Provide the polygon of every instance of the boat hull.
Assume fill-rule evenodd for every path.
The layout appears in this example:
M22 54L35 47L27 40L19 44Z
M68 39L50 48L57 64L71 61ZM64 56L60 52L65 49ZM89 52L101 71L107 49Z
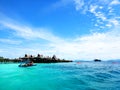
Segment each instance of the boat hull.
M35 66L37 65L18 65L18 67L28 67Z

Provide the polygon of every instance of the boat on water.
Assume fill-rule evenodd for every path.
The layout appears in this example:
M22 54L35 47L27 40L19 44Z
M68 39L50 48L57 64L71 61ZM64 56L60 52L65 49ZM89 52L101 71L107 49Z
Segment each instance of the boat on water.
M36 66L36 64L28 65L25 64L21 64L17 66L21 67L25 67Z
M34 62L28 59L24 59L26 60L22 60L20 64L20 65L17 66L21 67L25 67L36 66L36 65L32 63Z

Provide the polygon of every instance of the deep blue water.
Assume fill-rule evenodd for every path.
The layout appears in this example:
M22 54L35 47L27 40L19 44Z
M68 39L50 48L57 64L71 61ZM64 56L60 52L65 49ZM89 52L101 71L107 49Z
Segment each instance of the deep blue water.
M37 64L37 66L27 67L18 67L18 64L0 64L0 90L120 90L120 63L104 62L81 62L79 63L73 62L71 63L61 63L43 64Z

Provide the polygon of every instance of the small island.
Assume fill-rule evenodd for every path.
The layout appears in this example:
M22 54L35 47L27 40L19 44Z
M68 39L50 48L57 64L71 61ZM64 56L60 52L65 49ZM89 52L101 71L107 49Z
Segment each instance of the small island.
M101 60L99 59L94 59L95 62L101 62Z
M53 63L66 62L72 62L72 60L68 60L62 59L57 58L56 55L51 56L53 57L47 56L45 57L41 54L36 55L38 56L28 55L26 53L24 57L20 57L18 58L12 59L1 57L0 58L0 62L3 63L16 63L20 62L24 60L28 60L29 58L29 60L34 62L35 63Z

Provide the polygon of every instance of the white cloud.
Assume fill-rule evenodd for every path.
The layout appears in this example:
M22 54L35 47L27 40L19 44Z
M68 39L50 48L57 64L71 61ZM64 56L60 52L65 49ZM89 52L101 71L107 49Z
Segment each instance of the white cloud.
M74 0L74 2L76 6L76 10L78 10L82 9L82 8L84 5L84 0Z
M85 14L91 13L92 14L96 17L94 19L95 23L96 24L94 24L97 29L98 30L102 30L106 28L106 29L109 28L115 27L119 25L120 25L120 21L118 17L120 15L117 15L116 8L115 8L111 5L119 5L120 3L120 1L118 0L110 0L112 1L104 0L98 0L98 2L94 2L90 1L89 3L87 2L82 1L84 2L84 8L83 6L82 9L76 9L79 10L81 13L84 12L85 9ZM82 5L79 5L79 2L75 7L80 7L78 6L82 7L80 6ZM87 11L86 9L85 7L87 7ZM77 1L80 2L79 0Z
M73 0L59 0L57 1L49 6L48 5L48 9L47 7L48 12L52 10L54 10L65 7L71 4L72 2L73 4Z
M103 6L99 6L99 9L103 9Z
M100 7L97 5L90 5L90 7L89 12L90 12L96 16L96 18L101 19L103 21L105 21L107 19L105 15L103 15L105 14L99 11L96 10Z
M18 40L5 39L1 38L0 37L0 42L4 43L13 44L20 44L22 42Z
M15 35L17 35L26 39L31 39L38 38L53 42L56 41L54 42L59 41L60 41L60 38L59 38L55 36L51 33L46 30L48 29L42 28L34 28L27 26L18 24L17 22L17 24L13 22L5 21L7 22L1 21L0 24L7 28L8 28L16 32Z
M108 22L114 25L115 26L116 26L120 25L120 21L114 18L115 19L111 19L107 20L110 21Z
M51 41L41 47L42 42L38 44L38 46L33 45L35 44L30 45L27 48L23 46L19 47L8 47L1 51L7 51L4 53L0 52L3 56L7 57L11 56L12 57L17 57L22 56L26 53L36 55L39 53L44 55L46 56L48 55L53 56L51 55L56 54L58 58L73 59L80 59L93 60L94 58L107 59L113 59L120 58L120 55L117 53L120 53L120 46L119 48L120 42L120 35L118 34L119 30L119 27L115 29L105 33L93 33L93 34L80 37L71 39L72 40L66 40L61 38L56 36L51 33L47 33L48 32L43 33L42 31L42 36L43 37L39 36L40 32L36 33L35 28L34 32L29 26L29 29L27 29L22 26L23 28L20 28L19 25L15 26L10 24L11 25L5 24L4 25L8 28L10 28L16 31L21 33L25 33L24 37L27 37L27 38L30 36L26 36L26 34L30 34L31 35L30 38L42 38L46 40ZM47 38L45 35L47 34ZM24 36L20 35L21 36L23 37ZM12 53L10 52L11 50L12 52ZM52 39L51 37L52 34ZM57 39L55 38L57 37ZM27 31L24 31L25 30ZM8 41L9 43L9 40Z
M80 37L82 38L77 39L77 42L76 43L80 42L79 46L77 47L79 50L79 57L86 59L89 58L89 59L98 58L107 59L111 59L120 58L120 56L117 56L119 52L120 53L119 49L120 51L119 44L120 46L120 42L119 39L120 41L120 36L116 35L117 34L113 35L113 34L109 32L110 33L106 32L108 33L96 33L91 35ZM83 55L89 55L87 56L85 57L87 58L84 58L85 56Z
M120 3L120 1L118 0L114 0L109 4L112 5L119 5Z
M97 5L90 5L90 11L91 13L95 13L95 12L98 7Z
M3 53L4 52L1 48L0 51L0 53Z
M112 25L110 24L106 24L107 27L112 27Z
M32 39L42 39L48 41L48 42L41 47L39 45L43 44L41 43L43 42L37 42L39 43L37 47L33 44L26 48L23 45L20 49L19 47L17 48L13 47L2 50L3 51L7 51L6 55L14 57L14 55L19 56L23 55L26 53L30 54L34 54L41 53L45 55L51 55L55 54L59 57L61 58L72 59L89 59L93 60L94 58L107 59L116 59L120 58L120 54L119 56L120 50L120 46L119 48L120 42L120 28L119 26L120 22L116 16L113 16L108 18L109 13L113 13L113 11L109 11L108 15L107 15L101 10L105 7L95 3L95 4L88 5L87 7L86 3L85 4L84 0L74 0L76 6L76 10L81 10L82 7L84 11L85 5L87 8L86 12L92 13L96 18L96 21L95 26L99 26L99 28L106 28L102 26L103 24L107 27L111 27L110 30L104 33L93 33L89 35L83 36L76 38L70 38L70 40L67 40L57 36L50 32L44 28L36 28L25 25L20 24L13 21L12 22L10 21L4 20L0 21L0 23L1 25L14 31L15 31L15 34L22 38L31 40ZM109 10L113 10L113 7L109 5L107 5L111 2L106 0L107 3L105 5L109 7ZM14 49L13 53L9 52ZM3 54L4 53L0 53L2 56ZM103 0L101 0L102 3ZM113 0L116 1L118 0ZM83 7L84 5L84 9ZM115 2L114 3L115 5ZM106 22L108 23L105 23ZM112 27L113 26L115 27ZM9 40L8 41L9 43Z

